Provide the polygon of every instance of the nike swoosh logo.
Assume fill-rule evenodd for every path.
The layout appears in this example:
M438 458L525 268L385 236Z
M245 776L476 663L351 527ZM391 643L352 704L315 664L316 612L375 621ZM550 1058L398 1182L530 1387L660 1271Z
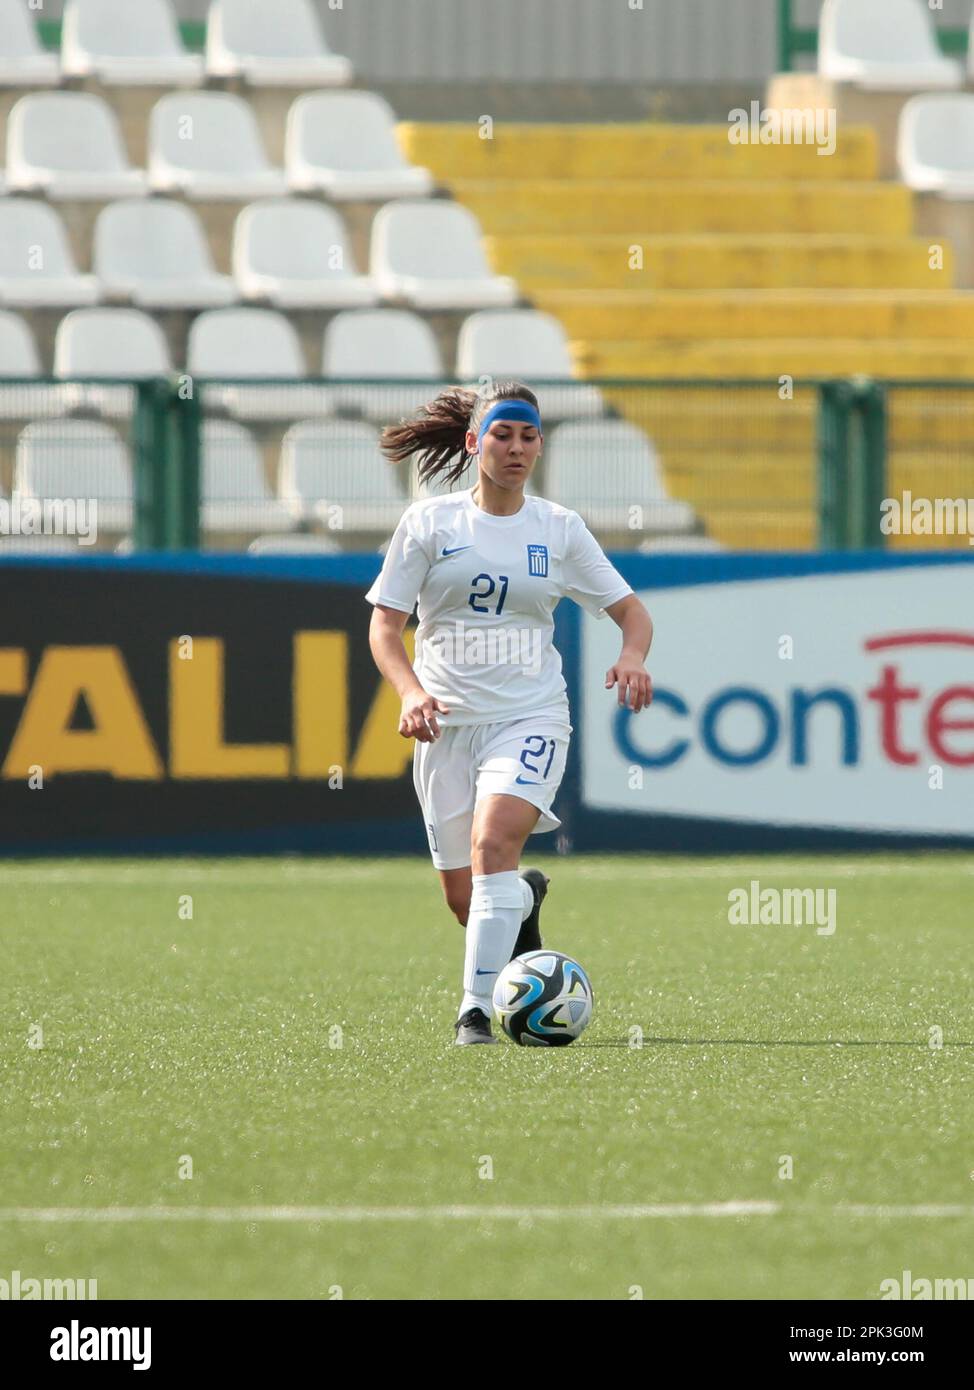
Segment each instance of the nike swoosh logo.
M442 556L446 557L472 547L471 545L467 545L450 549L443 548L442 552Z
M537 781L532 781L519 776L515 779L517 784L528 785L543 785L543 782Z
M499 973L494 971L489 971L478 969L474 972L478 975L491 975Z

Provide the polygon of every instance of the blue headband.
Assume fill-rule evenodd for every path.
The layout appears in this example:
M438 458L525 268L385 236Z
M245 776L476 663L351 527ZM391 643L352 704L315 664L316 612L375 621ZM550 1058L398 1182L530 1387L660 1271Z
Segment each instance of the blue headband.
M498 402L489 409L479 428L477 438L477 452L480 452L482 436L496 419L514 420L532 424L542 433L540 414L536 408L528 402L521 400L504 400Z

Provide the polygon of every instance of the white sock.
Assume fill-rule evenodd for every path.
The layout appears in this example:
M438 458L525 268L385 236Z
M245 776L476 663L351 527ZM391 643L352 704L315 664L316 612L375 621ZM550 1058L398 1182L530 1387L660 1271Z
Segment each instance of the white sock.
M524 899L521 921L526 921L534 907L534 894L529 884L523 878L519 878L519 882L521 886L523 901Z
M499 973L509 961L520 927L524 903L520 880L516 870L486 875L473 875L471 902L465 933L464 992L458 1016L475 1007L481 1009L489 1019L492 1015L492 994Z

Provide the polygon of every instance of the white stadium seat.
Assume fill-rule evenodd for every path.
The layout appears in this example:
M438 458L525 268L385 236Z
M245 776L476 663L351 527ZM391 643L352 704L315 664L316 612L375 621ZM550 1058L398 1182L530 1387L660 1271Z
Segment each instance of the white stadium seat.
M728 549L725 545L711 537L699 535L670 535L644 540L637 547L637 552L644 554L687 554L724 553Z
M75 310L64 317L56 330L54 355L54 375L62 379L85 378L146 378L167 376L173 371L166 340L158 321L139 310L122 308L92 308ZM129 417L134 410L135 394L131 387L117 384L102 386L79 385L73 387L76 403L114 417Z
M31 423L19 435L16 452L14 488L27 498L89 498L97 502L97 524L99 531L126 532L131 529L133 513L133 491L128 449L113 428L101 422L83 420Z
M367 309L336 314L326 328L323 341L322 374L327 377L366 378L443 379L443 364L435 336L428 322L409 310L385 309ZM424 385L400 386L385 384L373 387L347 384L330 387L334 409L357 411L369 418L384 422L412 412L435 392L436 386Z
M11 190L42 192L51 199L105 200L116 197L145 194L147 187L145 172L130 167L115 113L102 97L84 92L49 92L23 96L13 107L7 119L7 183Z
M31 199L5 198L0 201L0 301L7 306L37 307L46 305L69 306L94 304L100 298L100 288L94 276L78 274L73 260L62 221L55 210L43 202Z
M8 310L0 310L0 377L29 377L43 375L36 342L28 324L20 315Z
M691 529L695 522L692 507L668 497L656 453L643 431L625 421L610 420L597 422L583 421L560 424L551 434L546 450L546 494L550 499L579 512L590 527L610 530L679 532Z
M573 371L565 332L557 318L536 310L487 311L468 316L458 333L457 372L461 379L479 383L481 378L528 381L565 378L565 385L539 386L536 390L543 420L600 416L605 408L601 394L592 384L572 381Z
M422 197L431 192L435 183L429 170L408 164L400 151L395 132L395 116L391 107L380 95L364 91L312 93L295 99L287 118L285 161L290 188L298 191L322 193L333 199L385 200L403 196Z
M57 55L46 52L40 41L34 21L34 11L28 9L24 0L0 0L0 86L34 86L56 85L60 79L60 64Z
M33 383L30 378L44 375L35 339L27 321L18 314L8 310L0 310L0 378L16 379L16 386L9 384L0 390L0 420L23 419L60 415L70 408L71 401L64 387Z
M238 215L234 230L232 260L234 273L242 296L246 299L260 299L282 308L333 308L374 304L379 296L370 276L357 274L342 217L333 209L305 199L277 199L248 205Z
M970 93L922 94L910 99L901 111L898 132L898 159L902 180L914 191L936 193L948 199L965 200L974 199L974 94Z
M237 380L237 384L204 386L204 403L208 407L216 403L234 417L251 420L299 418L304 415L329 413L327 390L311 382L307 385L292 383L290 379L306 377L307 370L295 329L284 315L272 309L241 307L206 311L198 316L190 327L187 352L187 369L194 377ZM280 377L291 384L271 385L266 383ZM249 377L258 379L252 385L245 382Z
M339 542L327 536L305 534L257 536L248 546L248 553L253 555L272 556L333 555L343 552Z
M269 165L252 108L242 97L226 92L186 92L166 95L153 105L149 125L149 180L155 191L180 192L192 200L241 200L285 194L287 184L282 170Z
M240 77L252 85L312 87L345 83L352 79L352 66L347 58L329 52L317 16L309 0L218 0L212 0L207 17L207 69L210 75Z
M444 200L406 200L385 204L374 217L371 245L371 270L383 294L428 309L456 309L514 305L518 297L517 284L509 277L494 276L488 267L481 244L481 228L475 216L463 206Z
M66 536L39 533L23 535L0 535L0 554L4 555L19 554L56 557L69 554L88 553L92 546L81 549L79 540Z
M94 231L93 268L108 297L129 299L141 307L156 309L192 309L215 308L234 303L238 297L233 278L215 272L206 238L195 211L184 203L163 199L120 201L107 206L98 217Z
M223 532L288 531L292 526L291 511L272 494L265 479L261 451L254 437L246 428L232 421L210 419L203 424L201 434L201 527L204 532Z
M344 531L384 531L395 527L408 501L395 467L379 452L377 431L362 421L303 421L289 428L282 443L278 485L279 494L298 521L318 521L325 529Z
M419 478L418 466L414 463L407 465L410 469L410 490L413 501L435 496L449 496L473 487L477 480L477 467L469 462L460 478L452 485L447 484L442 475L430 482L422 483ZM530 497L538 494L533 481L529 478L524 487L525 495Z
M824 0L819 27L818 72L822 78L877 90L907 90L921 88L956 88L963 84L962 64L944 56L940 51L931 12L923 0Z
M187 53L181 42L174 12L169 0L67 0L62 21L61 59L65 74L80 77L94 77L103 84L180 86L200 83L204 72L202 56Z

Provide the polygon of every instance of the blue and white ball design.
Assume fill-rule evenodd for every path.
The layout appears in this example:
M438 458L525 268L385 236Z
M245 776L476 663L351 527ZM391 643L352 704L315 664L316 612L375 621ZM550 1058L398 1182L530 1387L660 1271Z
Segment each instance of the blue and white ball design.
M584 970L574 959L554 951L543 949L514 958L500 973L493 992L494 1012L504 1031L516 1043L523 1046L564 1046L578 1038L590 1020L594 1002L592 986Z

